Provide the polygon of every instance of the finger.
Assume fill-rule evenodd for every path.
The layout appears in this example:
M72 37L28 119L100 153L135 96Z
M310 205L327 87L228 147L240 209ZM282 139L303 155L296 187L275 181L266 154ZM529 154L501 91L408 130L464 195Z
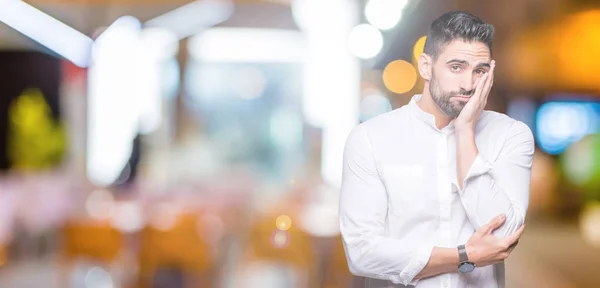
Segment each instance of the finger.
M476 80L474 84L474 93L473 95L478 92L477 88L479 87L479 84L483 78L483 77L484 76L480 77L477 79Z
M517 242L520 238L524 230L525 226L526 225L522 225L519 229L512 234L505 238L506 244L510 246Z
M472 98L479 99L481 99L485 88L485 83L488 76L489 75L485 74L476 81L475 90L473 95Z
M504 213L493 218L487 225L483 226L484 227L484 234L490 234L495 230L502 226L506 219L506 217Z
M478 79L478 82L476 86L476 93L481 93L481 92L483 88L485 83L488 76L487 72L486 74L482 76L482 77Z
M475 89L476 89L475 92L479 92L480 91L479 88L483 87L486 77L486 75L489 73L485 73L485 74L477 79L474 85Z
M486 76L485 82L481 90L481 95L480 100L481 98L481 103L484 107L486 105L489 94L493 85L494 79L494 77L495 61L492 61L490 71L487 72L485 76Z
M483 96L486 97L486 99L489 94L489 90L490 91L493 85L495 76L495 61L492 61L491 64L491 68L489 72L488 73L489 76L487 85L486 86L486 94Z
M490 69L486 75L486 81L484 84L484 91L487 92L491 86L492 82L493 84L494 76L494 72L495 66L494 62L492 62L490 68ZM485 98L485 95L484 96Z
M509 246L508 250L506 250L510 253L516 248L519 242L518 239L516 242Z

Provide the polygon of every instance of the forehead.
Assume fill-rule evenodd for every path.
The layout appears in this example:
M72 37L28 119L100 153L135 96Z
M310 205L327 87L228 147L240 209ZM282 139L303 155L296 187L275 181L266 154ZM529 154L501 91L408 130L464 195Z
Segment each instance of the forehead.
M443 47L438 59L445 62L454 59L466 60L469 62L475 63L483 61L489 61L491 57L489 47L484 43L475 41L471 42L466 42L462 40L454 40Z

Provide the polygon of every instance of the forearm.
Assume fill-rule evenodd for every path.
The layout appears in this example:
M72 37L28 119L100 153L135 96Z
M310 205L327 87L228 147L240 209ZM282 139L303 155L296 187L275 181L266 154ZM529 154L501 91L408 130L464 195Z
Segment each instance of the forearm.
M490 175L484 174L469 182L460 195L462 204L469 219L475 229L479 228L487 223L496 216L503 214L506 216L506 220L502 226L492 232L497 237L503 238L514 232L524 223L527 205L524 201L513 201L508 195L494 180Z
M458 252L457 248L448 248L434 247L430 258L428 263L423 269L414 279L420 279L435 276L441 274L453 272L457 271L459 263L459 259Z
M360 235L346 231L342 228L342 233L346 246L349 267L352 274L359 276L371 278L385 279L405 285L412 285L416 284L415 276L424 268L431 257L434 247L433 238L424 239L417 245L409 245L401 240L393 238L376 235Z
M463 184L469 170L476 158L479 152L477 148L474 135L474 131L471 129L466 129L457 131L456 136L457 145L456 146L457 164L458 184L460 189L464 189Z
M495 163L494 177L492 177L491 166L479 153L472 130L461 130L456 134L457 140L457 172L460 198L468 217L475 229L487 223L493 218L501 214L506 214L505 224L494 232L496 236L503 237L515 231L523 224L526 212L529 194L530 166L529 155L503 155ZM528 151L526 145L524 149Z

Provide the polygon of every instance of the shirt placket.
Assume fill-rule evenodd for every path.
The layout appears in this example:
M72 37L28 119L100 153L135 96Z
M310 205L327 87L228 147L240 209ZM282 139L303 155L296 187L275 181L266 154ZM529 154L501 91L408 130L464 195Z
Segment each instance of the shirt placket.
M451 229L451 189L448 165L448 134L442 131L439 134L437 144L437 164L438 186L437 188L438 192L438 197L440 205L440 227L439 231L440 235L440 244L442 247L453 248ZM451 281L449 273L441 276L441 288L449 288Z

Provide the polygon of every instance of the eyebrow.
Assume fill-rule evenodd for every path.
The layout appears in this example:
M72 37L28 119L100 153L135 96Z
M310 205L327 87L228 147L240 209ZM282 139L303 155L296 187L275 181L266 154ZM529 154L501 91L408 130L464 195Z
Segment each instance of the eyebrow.
M447 60L446 64L455 63L464 65L469 66L469 62L465 60L457 59L452 59L448 61ZM485 67L489 68L491 67L489 63L485 62L480 62L482 63L478 63L475 67Z

